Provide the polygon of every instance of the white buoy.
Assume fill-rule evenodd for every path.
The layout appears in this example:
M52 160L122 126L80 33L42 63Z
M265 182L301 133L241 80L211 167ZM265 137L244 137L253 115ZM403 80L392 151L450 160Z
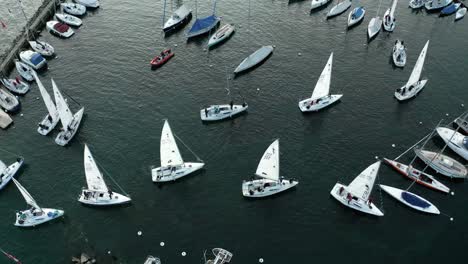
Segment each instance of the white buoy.
M257 88L257 91L260 91L260 88Z
M186 256L186 252L184 251L180 254L185 257Z
M164 242L160 242L160 246L162 247L166 244Z
M39 97L36 97L36 100L39 100Z
M450 219L450 221L453 221L454 220L452 216Z
M273 45L273 48L276 48L276 45Z
M420 121L419 124L422 125L424 123Z
M448 112L447 114L446 112L446 116L449 116Z
M111 255L111 251L108 251L107 254L110 255Z
M394 144L392 144L393 149L396 145Z
M303 55L299 52L298 55L299 56Z
M464 107L464 104L462 102L461 107Z
M379 157L377 156L375 156L375 159L379 159Z
M20 116L23 117L23 113L21 113Z
M139 237L140 236L142 235L142 231L138 231L137 233Z
M452 197L454 194L453 190L451 193Z
M177 45L179 44L174 44L175 47L179 46Z
M264 261L264 259L263 258L259 258L259 263L263 263Z
M206 47L205 49L204 47L203 51L207 51Z

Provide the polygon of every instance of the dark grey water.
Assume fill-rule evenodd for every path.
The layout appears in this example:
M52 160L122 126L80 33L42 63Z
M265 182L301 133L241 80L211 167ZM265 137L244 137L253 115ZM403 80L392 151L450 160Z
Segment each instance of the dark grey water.
M235 35L223 45L208 53L204 51L207 37L187 43L182 31L164 39L160 32L163 4L157 1L102 1L102 8L84 17L84 24L70 40L60 40L44 32L42 37L54 45L58 56L49 62L49 70L40 76L48 88L53 77L60 88L84 106L86 114L77 138L65 149L54 144L53 136L43 137L36 132L36 126L46 111L36 86L22 99L24 116L14 115L15 126L0 132L0 148L23 155L27 163L18 178L42 206L63 208L67 214L63 220L28 230L14 228L14 212L27 206L12 184L0 192L0 245L27 263L67 263L72 255L83 250L95 250L99 255L111 250L120 263L142 263L147 254L159 255L164 263L201 263L204 249L223 246L234 253L233 263L257 263L262 256L266 263L329 262L375 263L462 262L465 247L468 197L466 183L440 179L455 191L455 196L446 196L415 185L411 190L435 203L442 212L455 218L452 223L447 216L428 216L414 212L375 189L372 197L380 204L381 198L385 216L379 219L361 215L339 204L329 196L329 192L337 180L348 183L379 156L395 157L430 131L442 117L447 122L465 110L461 105L468 96L464 82L467 70L468 40L467 19L453 23L453 17L443 18L424 12L412 12L402 0L397 8L397 29L391 34L382 32L368 45L366 37L367 24L378 8L377 1L360 1L368 9L364 22L352 30L346 31L347 14L325 21L326 9L309 14L310 1L252 1L250 21L247 1L218 1L217 12L224 21L238 25ZM151 182L150 166L159 163L159 140L164 118L169 118L173 131L206 162L205 172L159 187ZM132 206L106 209L83 207L76 199L85 182L83 166L83 142L88 143L96 159L132 196ZM281 175L300 179L297 189L274 198L255 201L245 200L240 193L242 180L251 177L263 152L276 137L281 139ZM200 122L198 111L205 104L228 102L225 88L226 68L231 72L246 56L261 46L276 45L273 56L260 67L230 82L232 93L239 102L239 91L251 106L248 114L231 121L205 125ZM317 114L303 115L297 107L297 101L310 95L331 51L335 53L331 92L345 94L340 103ZM424 44L431 39L423 75L430 79L422 93L412 102L400 104L393 97L393 90L405 83ZM404 39L408 49L408 61L405 69L394 69L390 62L391 49L396 38ZM148 61L165 47L172 47L177 56L159 70L151 72ZM383 164L378 181L405 189L411 183ZM198 14L203 17L211 12L211 3L199 1ZM14 160L14 155L2 152L1 159L8 163ZM189 151L180 145L185 160L195 160ZM427 148L434 149L441 146L440 140L432 140ZM382 2L381 14L391 5ZM412 156L405 156L402 161L409 162Z

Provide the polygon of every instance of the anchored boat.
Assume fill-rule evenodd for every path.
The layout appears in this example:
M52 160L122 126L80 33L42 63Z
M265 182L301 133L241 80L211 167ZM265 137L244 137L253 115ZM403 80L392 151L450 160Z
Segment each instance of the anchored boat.
M75 2L84 6L87 8L94 8L94 9L99 7L100 5L100 4L99 0L74 0Z
M220 264L229 263L231 260L233 256L234 255L230 252L224 249L220 248L216 248L212 249L212 252L215 257L215 259L210 259L205 262L205 264Z
M209 40L208 43L208 48L210 48L221 43L226 40L233 34L235 30L235 26L234 26L230 24L226 24L217 31L216 32Z
M311 11L313 11L313 10L323 6L329 3L332 0L312 0L311 3Z
M57 109L49 94L36 74L34 74L34 78L35 78L39 88L40 93L48 111L48 113L38 125L38 130L37 128L38 133L45 136L46 135L53 129L54 129L60 119L58 110ZM53 87L56 87L53 89L57 89L54 81L52 78L52 83Z
M175 55L171 50L172 49L167 49L163 51L159 54L159 55L152 59L150 63L152 67L159 67L163 65L164 64Z
M415 148L414 151L417 156L429 166L437 172L443 175L453 178L466 178L468 173L467 169L464 165L450 157L443 154Z
M73 3L61 3L61 8L62 6L63 11L69 14L77 16L81 16L85 14L86 12L86 8L84 5Z
M0 88L0 106L6 111L12 113L17 112L20 108L21 106L19 101L16 97L6 90Z
M74 32L67 24L52 20L53 21L48 21L46 24L46 28L48 29L50 33L63 38L67 38L71 37L74 33Z
M7 167L0 159L0 190L2 189L11 181L18 171L22 166L24 162L24 158L17 158L17 160L13 163Z
M56 13L55 15L56 19L66 24L71 26L80 27L82 24L82 20L79 18L72 15L60 13Z
M19 56L21 60L22 61L26 64L31 67L35 70L38 70L45 66L47 63L46 59L41 55L37 52L29 50L19 52Z
M407 57L406 52L406 47L404 46L404 42L397 39L393 48L392 53L393 62L396 67L403 67L405 66Z
M337 16L343 13L348 9L350 8L352 3L351 0L344 0L340 2L337 5L333 6L327 14L327 19Z
M366 10L361 6L362 7L357 7L352 10L348 16L348 20L347 27L350 28L362 21L365 15Z
M19 95L23 95L27 93L29 90L29 85L21 80L19 77L16 77L16 79L6 79L4 78L0 80L3 85L9 90L14 93Z
M384 30L392 33L396 25L396 21L394 13L398 2L398 0L393 0L391 8L387 9L387 10L384 15L383 20L383 26Z
M163 31L166 32L176 29L184 25L190 21L192 17L192 11L185 5L183 5L178 8L170 18L164 23L163 27Z
M24 79L28 81L32 81L34 80L33 73L34 70L26 64L17 60L15 60L15 66L18 72L21 76Z
M456 153L468 161L468 137L467 137L460 133L456 131L449 128L442 127L438 127L436 130L439 135L450 148Z
M424 198L408 191L403 190L393 187L385 185L379 184L380 188L394 198L404 204L416 210L431 214L441 214L437 207L430 202Z
M425 3L425 7L427 11L436 11L441 9L452 3L453 0L430 0Z

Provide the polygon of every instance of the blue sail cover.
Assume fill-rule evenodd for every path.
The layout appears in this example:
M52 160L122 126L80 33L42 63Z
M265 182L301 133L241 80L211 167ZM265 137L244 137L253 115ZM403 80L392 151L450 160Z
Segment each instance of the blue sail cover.
M31 60L31 64L32 63L35 65L37 65L41 63L44 59L40 54L36 53L31 57L30 62Z
M354 17L357 18L362 16L363 14L363 8L360 7L356 9L354 13Z
M431 205L424 200L423 200L416 196L408 192L402 192L401 195L402 199L412 205L415 206L422 208L429 208Z
M456 5L452 3L452 4L442 9L441 14L445 15L449 15L454 13L458 10L457 9Z
M219 18L214 15L210 15L212 16L204 17L206 18L197 19L194 23L192 27L188 32L187 34L190 36L196 36L196 35L204 33L210 30L219 22Z

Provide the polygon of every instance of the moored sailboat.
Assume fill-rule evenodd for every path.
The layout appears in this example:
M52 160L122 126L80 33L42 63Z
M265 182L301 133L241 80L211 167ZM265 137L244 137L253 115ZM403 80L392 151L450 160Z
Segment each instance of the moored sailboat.
M395 12L396 7L398 2L398 0L393 0L391 8L388 9L385 13L383 19L383 26L384 30L392 33L396 25Z
M436 130L439 135L444 141L447 145L450 148L456 153L468 161L468 137L456 131L449 128L443 127L438 127Z
M468 174L468 170L464 165L452 158L443 154L425 150L419 148L415 148L414 151L417 156L429 166L436 171L436 172L451 178L466 178Z
M416 210L431 214L441 214L437 207L430 202L424 198L408 191L403 190L393 187L385 185L379 184L380 188L394 198L407 206Z
M24 162L24 158L17 158L17 160L13 163L7 167L0 159L0 190L2 189L11 181L18 171L22 166Z
M38 85L41 96L48 111L48 113L38 125L38 129L37 130L39 134L43 135L47 135L51 130L55 128L60 119L58 110L57 109L49 94L38 77L34 72L34 77ZM53 88L57 86L52 78L52 82Z

